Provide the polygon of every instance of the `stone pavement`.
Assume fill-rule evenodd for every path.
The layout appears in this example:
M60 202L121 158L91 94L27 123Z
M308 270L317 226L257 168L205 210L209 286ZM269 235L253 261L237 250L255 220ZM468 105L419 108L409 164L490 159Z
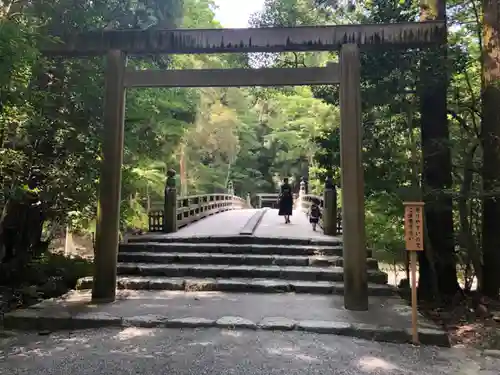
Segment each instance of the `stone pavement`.
M290 239L297 238L319 240L331 240L335 237L324 235L322 231L318 226L317 231L313 231L310 223L307 217L303 212L296 210L293 213L290 224L285 224L283 217L278 216L278 210L274 209L267 211L263 217L260 224L254 232L254 236L259 237L271 237L286 238ZM342 239L337 237L339 241Z
M211 329L198 330L154 329L128 327L70 332L61 332L47 336L40 336L36 334L20 334L9 339L0 340L0 375L7 375L140 375L331 375L499 375L500 360L481 356L480 352L455 349L377 343L358 339L298 332L285 332L281 334L265 331L243 331Z
M177 232L160 236L173 237L209 236L214 235L223 236L238 235L240 231L250 219L258 210L256 209L242 209L240 210L232 210L219 213L215 215L209 216L180 229Z
M343 297L331 296L283 294L230 294L214 292L182 292L162 291L150 292L126 290L119 292L119 299L115 303L103 305L95 305L90 302L90 292L74 292L59 300L48 300L26 309L7 314L4 318L4 326L8 329L28 329L49 330L95 328L109 326L133 326L150 328L157 327L168 328L231 327L237 329L288 331L292 330L331 334L344 335L378 341L404 343L410 341L410 319L411 309L399 299L388 297L371 297L369 311L365 312L348 311L343 308ZM423 344L445 346L449 345L446 334L436 326L420 317L420 339Z

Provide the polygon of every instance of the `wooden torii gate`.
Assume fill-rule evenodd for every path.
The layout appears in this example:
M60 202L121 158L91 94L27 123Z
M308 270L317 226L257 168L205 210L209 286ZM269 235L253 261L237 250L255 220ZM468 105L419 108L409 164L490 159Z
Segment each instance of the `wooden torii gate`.
M141 87L224 87L340 84L342 213L344 252L345 308L352 310L368 310L368 300L365 237L364 184L361 143L360 49L385 45L396 47L421 47L442 43L445 39L446 27L443 21L409 23L249 29L195 29L98 31L59 36L59 41L44 46L41 51L48 56L78 57L106 55L103 151L96 236L95 270L92 297L95 302L114 301L115 295L121 189L121 171L123 159L125 92L126 88ZM325 67L288 69L173 70L167 71L145 70L126 70L126 55L282 52L287 51L340 51L339 62Z

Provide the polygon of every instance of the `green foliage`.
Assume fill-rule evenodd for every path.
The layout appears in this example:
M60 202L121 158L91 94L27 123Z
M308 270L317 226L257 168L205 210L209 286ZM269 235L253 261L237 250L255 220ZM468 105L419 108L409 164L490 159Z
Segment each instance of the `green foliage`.
M384 192L381 192L370 197L366 204L366 223L368 235L367 246L373 250L374 257L383 262L391 264L395 262L400 263L404 261L405 244L404 243L404 230L402 200L397 195Z
M33 258L27 261L20 261L14 264L1 265L1 270L0 285L33 285L42 287L49 282L56 281L59 288L71 289L75 287L76 283L79 278L92 275L93 269L92 263L85 259L77 257L67 257L61 254L54 254L49 252L39 257Z
M80 278L92 275L93 269L92 263L86 259L75 257L70 258L60 254L47 253L40 257L31 259L27 261L24 259L17 259L14 263L0 264L0 314L16 308L28 306L38 302L43 299L58 297L76 287L77 281Z

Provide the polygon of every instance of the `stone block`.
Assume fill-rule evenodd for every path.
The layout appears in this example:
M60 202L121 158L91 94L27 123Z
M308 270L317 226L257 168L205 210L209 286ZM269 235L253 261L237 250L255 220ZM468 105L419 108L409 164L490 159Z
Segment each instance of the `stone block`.
M298 330L309 332L331 334L348 335L352 328L351 324L343 322L328 321L312 320L305 320L298 322L297 327Z
M384 284L374 284L370 283L368 286L368 291L370 296L393 296L396 294L396 290L394 287Z
M275 256L272 263L278 266L308 266L309 262L308 258L304 256Z
M185 288L185 282L183 279L165 278L151 278L150 277L148 286L150 290L184 290Z
M219 291L225 291L242 292L251 291L251 289L248 281L244 281L227 279L217 279L216 282L216 290Z
M207 264L206 265L200 264L196 264L198 265L193 265L186 267L186 271L185 274L193 277L210 278L214 278L221 277L225 276L227 267L229 266L225 265Z
M338 278L336 270L331 270L330 268L312 267L282 267L280 277L291 280L323 281L335 280Z
M212 254L206 261L207 264L210 264L210 262L215 262L220 263L226 265L243 265L248 264L246 265L264 264L261 262L265 262L265 259L261 259L260 257L250 257L246 255L240 254L233 254L229 255L221 254ZM200 263L204 263L201 260Z
M109 327L122 327L122 318L105 312L94 311L90 311L77 314L72 318L71 325L73 329L87 329Z
M338 256L310 256L308 260L310 261L308 262L310 266L322 267L335 266L341 267L343 265L338 263L340 262L338 261L342 262L342 258Z
M47 309L60 308L61 304L62 306L62 301L54 298L50 298L52 299L47 299L40 302L34 305L29 306L28 309L38 309L36 310Z
M236 329L240 328L249 329L257 329L257 324L250 320L241 317L229 316L224 316L217 320L215 324L219 327L223 328Z
M363 339L383 342L402 343L408 343L410 340L410 338L405 330L393 328L393 327L370 325L372 324L364 324L354 323L352 326L351 336Z
M132 275L136 275L140 273L140 271L139 264L133 263L118 263L117 270L118 274Z
M263 267L258 267L253 269L249 271L247 277L270 278L278 278L281 276L282 268L278 266L261 266Z
M259 321L258 327L265 330L292 330L296 327L297 323L295 320L290 319L282 317L265 317L260 323Z
M28 309L17 310L4 315L3 323L4 329L27 330L62 330L71 328L71 314L66 309L62 308L60 310L54 309Z
M146 290L149 289L149 279L145 278L133 277L120 277L117 281L117 288L120 289L142 290Z
M489 357L496 358L500 359L500 350L491 349L487 349L483 351L483 353L484 355Z
M206 279L186 279L184 285L185 291L191 291L189 292L200 291L212 291L216 290L217 287L217 283L215 279L212 279L208 278Z
M249 291L255 292L266 293L274 293L289 292L291 291L289 283L284 280L273 280L259 279L255 279L248 283Z
M388 276L386 273L379 271L373 270L369 270L368 273L368 282L379 284L387 284L388 280Z
M323 281L292 281L291 284L292 289L297 293L325 294L331 294L333 291L333 284L329 282ZM343 287L342 292L338 294L343 293Z
M450 347L450 343L448 335L442 330L429 328L425 328L419 327L418 331L419 333L419 339L421 343L427 345L431 345L443 347ZM408 329L408 332L411 336L411 329Z
M139 327L144 328L153 328L162 327L166 326L168 319L167 317L158 315L148 314L150 315L144 315L125 318L123 320L123 326Z
M178 318L170 319L165 322L165 327L170 328L193 328L212 327L216 324L215 320L211 319L202 318L196 317L185 317L183 318Z
M367 265L368 269L377 270L379 270L378 260L372 258L368 258L367 261Z
M16 336L16 333L13 331L7 331L0 328L0 339L6 339L11 338Z
M85 278L80 278L77 282L76 289L79 290L91 289L93 284L93 278L91 277L83 277Z

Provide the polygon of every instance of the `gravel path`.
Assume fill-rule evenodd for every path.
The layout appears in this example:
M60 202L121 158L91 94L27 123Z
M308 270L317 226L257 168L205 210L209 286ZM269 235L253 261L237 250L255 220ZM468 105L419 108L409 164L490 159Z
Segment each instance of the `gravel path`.
M279 375L309 374L313 375L340 374L362 375L367 374L394 375L404 374L421 375L498 375L500 361L482 357L476 352L453 349L439 349L431 347L414 348L408 345L383 344L335 336L309 334L219 330L183 330L126 328L122 329L106 329L54 334L50 336L40 336L33 334L22 334L10 339L0 339L0 375L61 375L65 374L80 375L124 375L129 374L168 375L213 375L246 374Z

